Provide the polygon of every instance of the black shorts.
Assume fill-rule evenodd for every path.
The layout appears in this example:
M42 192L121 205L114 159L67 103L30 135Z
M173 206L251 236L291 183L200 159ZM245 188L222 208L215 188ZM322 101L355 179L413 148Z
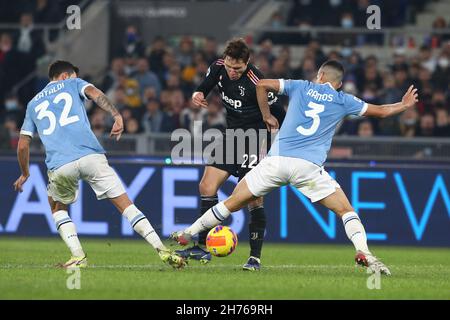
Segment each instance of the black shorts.
M218 140L215 150L218 152L212 152L207 164L207 166L211 166L227 172L240 180L264 158L270 148L271 142L271 136L266 129L236 129L231 131L227 130L224 134L220 142Z

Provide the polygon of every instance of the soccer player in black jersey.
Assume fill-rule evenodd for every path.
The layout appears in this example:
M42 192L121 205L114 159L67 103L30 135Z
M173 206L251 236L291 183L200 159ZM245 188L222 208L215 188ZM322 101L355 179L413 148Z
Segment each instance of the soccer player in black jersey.
M264 137L260 137L259 132L268 129L262 118L256 95L256 85L260 79L264 78L260 71L249 62L250 56L249 48L243 39L239 38L228 42L223 55L223 59L219 59L210 66L204 79L192 96L193 103L198 106L208 107L206 97L216 85L227 113L227 129L241 129L247 132L252 131L256 133L256 138L245 140L245 151L241 149L226 153L225 142L237 138L225 133L223 145L225 159L220 163L208 163L199 185L201 200L201 215L218 203L217 192L224 182L232 175L241 179L260 161L260 157L266 153L270 146L270 133L265 132ZM251 216L249 225L250 257L242 269L252 271L259 270L261 253L266 225L266 219L262 198L257 198L250 203L248 207ZM198 245L184 250L177 251L182 257L195 259L207 264L211 259L211 254L205 250L205 244L207 232L199 233ZM285 113L283 107L278 103L278 97L271 92L269 98L272 113L277 119L278 123L274 123L272 129L277 129L283 120Z

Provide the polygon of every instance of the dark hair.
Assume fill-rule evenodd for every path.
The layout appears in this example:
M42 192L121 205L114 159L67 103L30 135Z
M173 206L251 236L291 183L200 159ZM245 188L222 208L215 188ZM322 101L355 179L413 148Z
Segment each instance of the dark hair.
M50 65L48 75L50 79L51 80L58 77L61 73L67 72L70 74L74 73L78 74L79 72L79 68L70 63L71 62L61 60L57 60Z
M224 51L223 55L231 58L237 60L241 60L247 63L250 57L250 51L248 46L243 38L234 38L228 42Z
M343 66L339 61L335 60L328 60L322 64L321 67L323 69L331 69L335 72L335 76L334 79L328 79L331 81L341 82L345 72L345 70Z

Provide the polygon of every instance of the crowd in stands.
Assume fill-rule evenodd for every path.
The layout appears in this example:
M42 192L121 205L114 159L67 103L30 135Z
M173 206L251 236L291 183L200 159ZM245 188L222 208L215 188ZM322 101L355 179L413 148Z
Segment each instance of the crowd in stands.
M450 40L442 39L434 49L425 43L413 52L398 47L388 65L379 61L375 56L361 56L356 47L349 47L341 51L325 51L318 39L311 39L308 43L301 61L292 61L290 46L285 45L276 51L271 39L265 39L253 49L251 60L267 78L289 78L313 80L321 63L328 59L337 59L343 62L347 70L342 89L359 97L369 103L380 104L400 101L409 84L413 84L419 89L420 101L417 106L393 118L377 120L354 117L343 122L338 131L338 135L353 135L362 137L381 136L426 137L450 137ZM208 97L209 108L199 108L192 103L190 97L207 72L209 65L221 56L216 39L212 37L201 37L181 36L175 45L169 45L166 38L155 37L151 43L144 43L137 28L131 24L124 31L122 45L113 52L109 69L102 78L92 82L107 94L123 115L126 134L155 133L169 133L178 128L185 128L192 131L198 128L192 125L196 120L203 121L203 130L210 128L224 129L226 125L225 112L220 96L214 93ZM5 92L0 104L0 149L15 149L26 103L19 96ZM3 33L0 39L0 69L7 80L18 71L18 65L25 64L24 49L32 50L30 59L35 59L44 48L35 50L33 42L21 40L21 36ZM92 128L96 135L108 134L112 124L112 118L89 101L87 106ZM36 14L26 17L22 14L19 21L30 20L36 19ZM445 18L438 18L436 23L448 26ZM19 59L17 64L4 63L10 59ZM88 70L81 70L81 77L87 78Z

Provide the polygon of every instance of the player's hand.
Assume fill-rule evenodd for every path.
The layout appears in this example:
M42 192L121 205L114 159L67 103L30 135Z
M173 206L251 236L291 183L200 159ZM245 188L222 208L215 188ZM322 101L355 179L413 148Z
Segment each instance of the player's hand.
M202 107L208 107L208 103L205 98L203 92L194 92L194 94L192 96L192 100L194 104L194 105Z
M120 141L119 140L124 130L123 120L121 115L118 115L114 117L115 121L112 128L110 135L110 137L116 137L116 141Z
M29 176L30 175L24 175L22 174L15 182L13 186L14 186L14 190L17 191L22 192L23 190L23 186L27 180Z
M267 118L263 119L267 127L267 130L272 133L276 131L279 127L279 124L277 119L272 115L271 115Z
M402 99L402 104L407 108L409 108L415 105L418 101L418 97L417 90L419 90L412 85L411 85L405 94Z

